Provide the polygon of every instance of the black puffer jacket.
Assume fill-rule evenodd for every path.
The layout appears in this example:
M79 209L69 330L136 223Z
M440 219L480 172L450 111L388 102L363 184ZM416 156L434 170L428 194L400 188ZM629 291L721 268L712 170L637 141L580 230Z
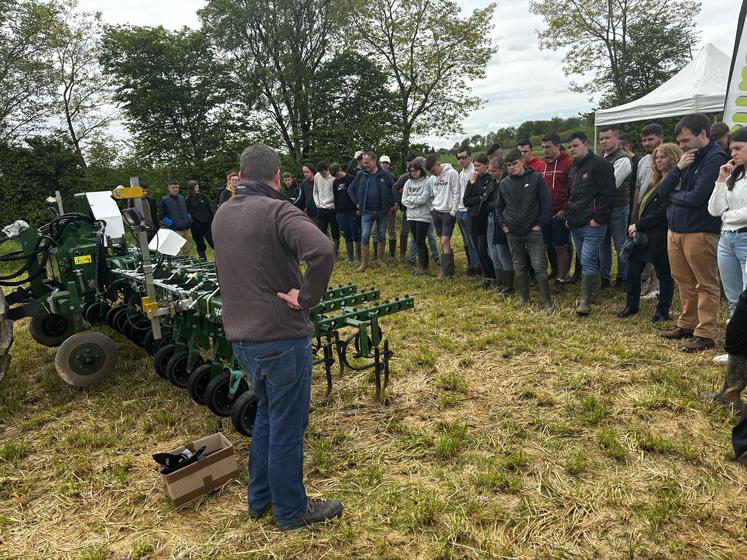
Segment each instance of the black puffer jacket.
M520 236L526 235L536 225L542 226L550 220L552 202L544 180L540 174L530 167L525 167L524 173L520 176L508 175L499 182L496 217L501 228L508 227L510 234Z
M477 181L474 183L468 182L462 201L468 211L468 215L473 217L482 215L487 216L490 211L496 209L498 194L495 183L489 173L486 173L477 177Z
M577 228L585 226L593 219L600 224L609 224L616 193L616 185L613 165L601 157L590 152L580 161L574 161L568 175L569 196L566 214L566 222L570 228Z

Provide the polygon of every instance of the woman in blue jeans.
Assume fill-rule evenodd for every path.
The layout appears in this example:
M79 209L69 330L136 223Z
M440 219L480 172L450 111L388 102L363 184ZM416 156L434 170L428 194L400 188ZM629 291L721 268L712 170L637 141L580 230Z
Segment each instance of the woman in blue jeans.
M730 314L734 313L740 295L747 286L747 206L747 177L745 171L747 160L747 129L743 128L733 134L730 144L731 160L721 167L719 176L708 204L709 214L722 218L722 229L718 247L718 261L719 271L725 294L729 302Z
M659 188L663 179L674 167L682 156L682 151L674 144L669 143L657 147L652 154L654 161L652 169L650 185L634 210L631 223L628 229L628 236L632 237L638 233L646 234L647 241L644 246L636 246L630 254L627 275L627 298L625 308L616 314L621 318L638 314L641 292L641 274L646 263L652 263L660 284L660 289L656 311L652 318L653 323L668 320L674 291L674 284L669 263L667 247L667 235L668 227L666 211L670 203L670 195L660 192Z

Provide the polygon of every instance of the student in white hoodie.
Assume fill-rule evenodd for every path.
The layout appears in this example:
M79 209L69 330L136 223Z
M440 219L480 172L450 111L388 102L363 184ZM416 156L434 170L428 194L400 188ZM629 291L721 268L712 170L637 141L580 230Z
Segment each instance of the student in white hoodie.
M408 226L414 235L417 248L419 268L414 274L421 275L427 274L429 261L428 249L426 245L426 237L432 222L431 212L434 195L433 190L433 178L428 176L424 166L424 158L415 158L408 166L409 179L405 183L402 196L402 203L407 209L407 216Z
M436 154L432 154L425 159L425 168L434 179L433 187L434 197L431 214L436 232L440 238L442 246L441 269L443 277L453 276L455 268L453 251L451 245L451 239L456 222L456 217L460 199L460 184L458 172L448 163L444 164L440 163Z
M337 255L340 242L340 234L339 227L336 220L336 215L334 203L334 192L333 185L335 177L330 174L328 164L324 161L320 161L316 163L317 172L314 177L313 192L314 202L317 208L317 225L326 235L329 228L334 245L335 255Z

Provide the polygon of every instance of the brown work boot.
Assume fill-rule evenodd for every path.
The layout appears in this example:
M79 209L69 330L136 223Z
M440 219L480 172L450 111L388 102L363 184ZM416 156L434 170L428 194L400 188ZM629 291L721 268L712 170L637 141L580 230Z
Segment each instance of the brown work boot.
M693 330L683 328L678 326L673 329L661 331L660 335L664 338L673 340L678 339L688 338L693 336Z
M685 352L691 353L698 352L715 347L715 341L714 339L697 336L693 336L685 342L680 349Z

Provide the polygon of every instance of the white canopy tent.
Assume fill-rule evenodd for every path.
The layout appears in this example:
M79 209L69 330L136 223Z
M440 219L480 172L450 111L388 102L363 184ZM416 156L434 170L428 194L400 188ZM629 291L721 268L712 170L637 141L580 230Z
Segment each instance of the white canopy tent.
M615 107L597 111L595 115L595 128L610 124L679 116L695 112L710 113L723 111L731 62L729 57L713 45L709 43L684 67L674 76L654 90L635 101Z

